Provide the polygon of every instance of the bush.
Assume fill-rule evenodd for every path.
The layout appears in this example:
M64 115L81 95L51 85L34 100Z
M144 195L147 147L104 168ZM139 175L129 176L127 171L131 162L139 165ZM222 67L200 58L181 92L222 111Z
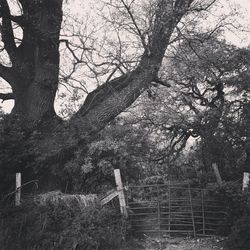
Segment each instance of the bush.
M238 219L232 229L232 231L228 239L227 245L230 250L234 250L238 249L243 250L249 250L250 248L250 234L249 236L250 228L250 214L242 216L240 219Z
M224 185L220 187L216 187L213 193L218 200L222 201L226 209L227 219L227 224L231 227L233 226L240 216L242 216L246 212L248 205L248 194L246 193L242 193L241 186L239 183L231 182L226 182L228 183L224 183Z
M223 201L226 207L227 217L227 222L229 226L226 230L229 230L225 233L229 234L227 244L229 249L236 250L236 249L245 250L250 250L250 238L249 234L250 230L250 192L242 192L241 187L238 183L233 183L229 182L224 185L216 189L216 195L219 199Z
M63 203L55 204L38 205L32 201L30 201L17 208L14 207L2 208L0 212L1 219L0 238L1 250L23 249L27 250L32 249L81 249L85 250L102 249L116 249L120 246L125 234L125 223L122 219L117 211L109 207L101 208L98 206L84 207L82 208Z

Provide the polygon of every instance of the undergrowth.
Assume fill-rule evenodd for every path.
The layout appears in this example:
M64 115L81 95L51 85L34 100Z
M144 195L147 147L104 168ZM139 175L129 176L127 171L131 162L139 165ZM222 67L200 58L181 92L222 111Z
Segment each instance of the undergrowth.
M23 203L20 207L6 206L1 206L0 213L0 242L1 250L40 250L48 249L59 250L76 249L89 250L118 249L125 236L125 222L114 208L108 207L101 208L97 205L93 205L88 207L70 206L70 204L60 203L55 204L51 203L43 204L38 204L30 200Z
M241 186L236 183L231 183L229 182L224 185L216 190L215 189L215 194L217 198L223 201L226 208L227 218L227 223L229 226L228 231L226 230L228 237L227 247L231 250L250 250L250 233L249 235L250 229L250 194L249 190L242 193Z

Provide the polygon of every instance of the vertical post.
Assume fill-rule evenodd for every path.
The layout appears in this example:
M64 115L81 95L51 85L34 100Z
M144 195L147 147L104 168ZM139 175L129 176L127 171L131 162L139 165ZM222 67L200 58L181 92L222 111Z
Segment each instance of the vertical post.
M171 184L169 180L168 189L169 193L168 194L168 230L170 236L171 230Z
M161 235L160 236L161 230L161 225L160 210L160 197L159 190L159 186L157 183L157 214L158 228L158 234L159 238Z
M192 219L193 231L193 235L195 239L196 237L196 233L195 222L194 215L193 206L192 195L190 185L189 183L188 188L190 203L191 213Z
M122 182L121 178L120 169L115 169L114 171L115 179L117 187L119 201L121 214L126 218L128 217L128 213L126 207L126 203L124 191Z
M216 163L213 163L212 166L214 173L216 177L217 182L221 187L222 183L222 180L218 167Z
M245 171L243 177L242 190L243 192L248 189L249 184L250 180L250 173L246 172Z
M18 206L21 204L21 173L16 173L16 186L15 201L15 205Z
M201 191L202 205L202 217L203 231L203 235L207 234L206 233L205 220L205 212L204 201L204 197L203 188Z

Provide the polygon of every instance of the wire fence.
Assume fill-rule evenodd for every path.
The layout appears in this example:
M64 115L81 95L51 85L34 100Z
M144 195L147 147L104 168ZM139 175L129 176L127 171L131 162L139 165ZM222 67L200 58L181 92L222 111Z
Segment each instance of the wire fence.
M213 198L213 191L208 189L191 188L189 184L184 183L178 184L170 184L130 186L127 189L126 194L128 207L129 217L134 233L155 234L178 234L191 235L195 237L201 235L205 236L218 234L219 230L224 227L227 227L225 207L223 205L223 201L217 200Z

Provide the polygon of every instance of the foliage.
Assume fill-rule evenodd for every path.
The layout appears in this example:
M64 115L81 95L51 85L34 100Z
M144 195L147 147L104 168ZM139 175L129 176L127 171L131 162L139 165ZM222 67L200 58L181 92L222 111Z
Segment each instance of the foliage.
M113 209L109 207L101 208L97 206L82 207L74 206L64 203L46 203L46 205L39 205L31 201L27 201L19 207L1 207L0 215L2 225L0 229L0 239L1 249L42 249L81 249L85 250L100 249L116 249L121 243L125 235L125 223L117 212Z
M249 235L250 227L250 213L247 214L242 216L238 219L237 220L233 228L232 227L232 232L229 237L227 244L228 248L231 250L239 249L244 250L249 250L250 248L250 239Z
M0 188L2 194L3 192L3 188L6 192L5 185L14 188L15 178L15 173L19 171L19 170L22 165L26 165L26 163L29 157L28 153L25 149L24 151L20 150L24 147L24 142L26 135L25 130L23 130L23 125L21 121L16 117L10 117L7 115L3 115L0 120L0 131L1 135L0 140L0 149L1 147L0 156L0 177L1 181ZM13 185L9 185L9 181L13 183ZM13 191L11 190L7 190L8 192Z
M124 117L117 119L96 136L94 140L89 144L87 150L78 150L75 154L74 160L67 163L64 169L63 176L66 182L68 182L68 189L75 191L84 191L85 193L98 192L104 192L114 187L115 184L113 171L117 168L121 169L123 179L124 183L130 183L137 182L148 174L148 170L152 164L150 161L150 152L156 145L150 140L146 131L136 125L130 124L125 124L126 120Z
M242 192L241 187L237 182L226 182L222 187L218 187L214 189L215 197L222 201L226 208L227 222L228 226L221 228L224 234L229 234L227 245L229 246L229 249L249 249L250 245L248 234L249 229L250 211L250 207L249 192Z
M33 131L26 127L26 124L20 115L9 115L5 114L0 121L0 149L1 147L0 156L0 177L1 181L0 186L0 194L5 194L14 190L15 186L15 172L22 172L22 184L37 179L40 175L44 179L48 179L48 175L51 176L55 175L58 170L58 166L57 162L47 161L46 167L42 168L41 167L42 162L54 152L59 150L57 144L51 144L47 143L46 146L47 152L45 153L40 152L37 147L43 137L43 132L37 126ZM50 168L51 174L47 173ZM59 137L55 132L55 136ZM40 189L40 183L38 183L39 187ZM44 190L46 190L46 186Z
M216 196L224 202L227 209L227 221L230 227L227 233L229 234L228 238L227 245L230 250L238 249L247 250L250 248L250 240L249 236L250 224L250 198L249 200L250 195L249 191L243 192L238 184L230 182L221 187L216 190Z

